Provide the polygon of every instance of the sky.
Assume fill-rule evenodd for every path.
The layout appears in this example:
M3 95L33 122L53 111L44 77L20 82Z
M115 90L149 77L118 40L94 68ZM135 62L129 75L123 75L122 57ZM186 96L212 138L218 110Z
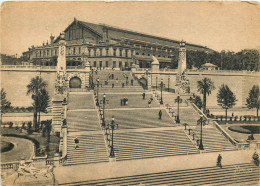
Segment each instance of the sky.
M218 51L225 50L235 51L236 52L246 48L255 48L260 49L260 5L256 2L5 2L1 4L1 53L12 55L17 54L19 56L30 47L40 45L50 39L51 34L57 37L74 19L74 16L79 20L95 23L101 23L131 30L178 40L184 40L188 42L205 46Z

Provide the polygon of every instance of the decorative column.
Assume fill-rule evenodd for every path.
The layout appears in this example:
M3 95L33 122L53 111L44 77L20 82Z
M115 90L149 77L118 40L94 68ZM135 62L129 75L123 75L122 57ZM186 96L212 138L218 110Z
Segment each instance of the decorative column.
M90 69L90 64L88 60L87 62L87 57L85 60L84 58L85 68L85 86L86 88L89 87L90 75L91 70Z
M65 54L66 48L65 34L63 31L60 36L59 47L58 57L57 70L55 86L55 94L52 100L52 107L53 105L52 112L52 126L53 132L58 133L62 132L61 131L61 127L64 117L65 112L66 114L65 108L66 108L63 103L66 102L67 98L67 85L66 81L67 77L66 70L66 52Z
M180 44L179 52L178 67L178 75L182 75L183 73L186 69L186 49L185 45L186 47L186 43L185 41L181 41Z

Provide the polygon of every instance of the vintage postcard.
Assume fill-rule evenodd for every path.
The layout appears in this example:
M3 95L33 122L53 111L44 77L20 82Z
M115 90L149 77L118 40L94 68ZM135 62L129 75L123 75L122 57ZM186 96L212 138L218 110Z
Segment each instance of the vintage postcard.
M260 151L260 129L259 110L260 102L259 85L260 51L260 7L258 2L190 1L181 2L175 1L52 1L8 1L1 3L1 60L0 64L1 88L1 186L43 185L154 185L260 185L259 155Z

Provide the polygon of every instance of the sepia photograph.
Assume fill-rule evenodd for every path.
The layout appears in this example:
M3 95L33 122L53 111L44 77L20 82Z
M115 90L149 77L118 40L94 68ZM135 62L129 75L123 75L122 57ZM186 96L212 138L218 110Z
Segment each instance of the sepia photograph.
M1 148L1 186L53 186L104 185L119 186L138 185L142 186L159 185L191 185L256 186L260 185L260 169L259 165L260 145L260 118L259 114L260 100L260 4L256 1L94 1L6 1L1 3L0 26L0 80L1 102L0 134Z

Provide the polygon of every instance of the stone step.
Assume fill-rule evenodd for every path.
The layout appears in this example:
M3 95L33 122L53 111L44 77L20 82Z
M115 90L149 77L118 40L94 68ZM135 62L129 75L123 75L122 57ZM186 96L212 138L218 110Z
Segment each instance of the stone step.
M139 184L148 185L210 185L231 185L237 183L243 183L250 182L257 183L259 180L259 174L260 168L255 166L251 164L238 164L241 168L250 170L252 167L252 172L247 173L241 172L235 172L235 165L229 165L225 166L221 169L218 167L209 167L193 169L164 172L146 174L129 176L96 180L85 181L63 184L64 185L125 185L141 185Z

